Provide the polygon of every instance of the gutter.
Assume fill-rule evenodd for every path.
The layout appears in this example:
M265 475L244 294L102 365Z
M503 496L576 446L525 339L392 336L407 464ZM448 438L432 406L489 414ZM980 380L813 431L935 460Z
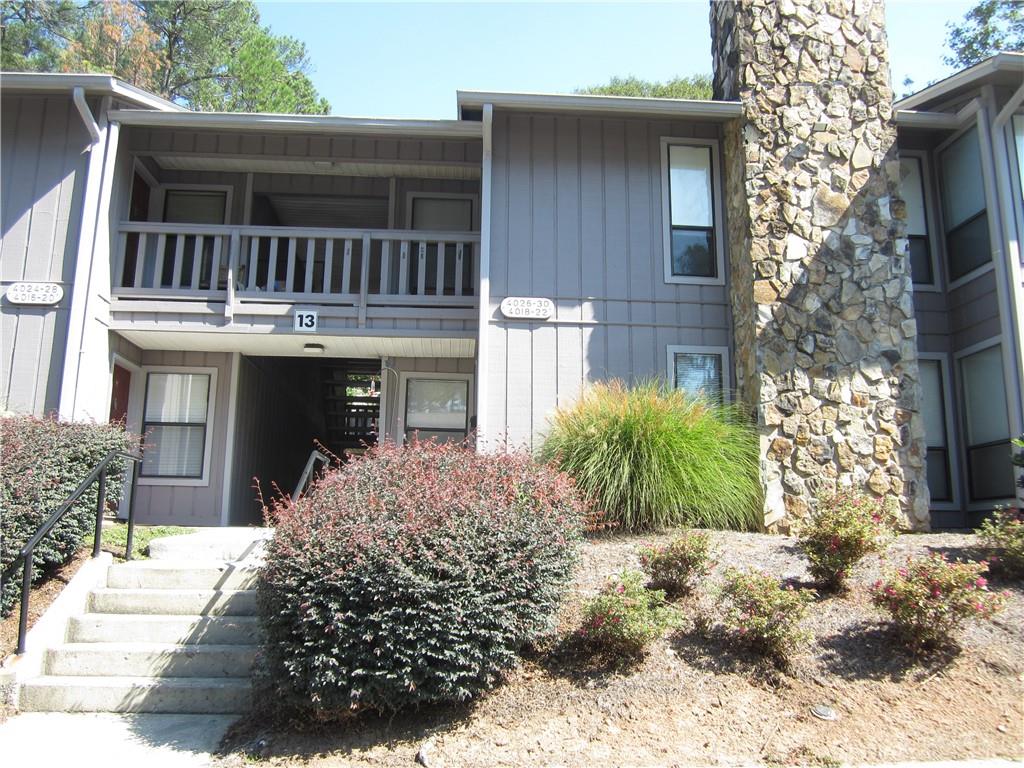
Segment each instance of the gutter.
M480 108L489 103L493 108L508 110L599 113L625 113L636 115L672 116L676 117L725 121L741 117L743 112L741 102L591 95L585 94L552 94L457 91L457 104L459 108Z
M480 122L456 120L423 120L247 113L221 113L169 112L153 110L111 110L109 119L127 126L138 126L197 129L271 131L314 133L367 134L475 139L482 136L483 130Z
M91 138L91 143L93 147L99 142L101 137L99 127L86 101L84 88L81 86L77 86L72 89L72 99Z

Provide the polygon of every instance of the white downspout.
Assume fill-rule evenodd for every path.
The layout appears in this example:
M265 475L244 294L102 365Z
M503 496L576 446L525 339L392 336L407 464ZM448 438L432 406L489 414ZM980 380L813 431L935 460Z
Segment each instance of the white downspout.
M72 89L72 100L80 115L84 125L92 140L92 145L95 145L101 140L100 129L86 101L84 88L79 86Z
M481 192L481 225L479 281L478 299L479 303L477 355L477 390L476 395L477 431L477 451L484 450L488 434L489 342L490 294L489 282L491 238L493 104L483 104L483 114Z

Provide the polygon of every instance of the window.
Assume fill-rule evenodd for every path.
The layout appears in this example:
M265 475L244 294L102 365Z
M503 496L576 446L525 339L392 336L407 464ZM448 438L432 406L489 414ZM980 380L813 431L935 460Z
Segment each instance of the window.
M1013 121L1018 169L1018 180L1020 184L1020 190L1022 198L1024 198L1024 114L1018 114L1013 117Z
M716 208L713 184L715 163L713 145L685 143L662 139L663 190L663 212L667 224L665 232L665 278L667 282L723 283L723 267L718 245Z
M227 200L227 191L177 189L168 189L165 194L164 221L172 223L213 224L224 224Z
M906 205L907 223L907 234L909 242L911 271L912 280L915 285L932 285L936 284L928 232L923 168L921 158L908 156L901 158L901 193Z
M966 434L969 486L971 499L980 501L1009 498L1014 495L1014 476L1011 461L1011 450L1005 386L1004 382L1001 346L997 344L960 358L960 374L963 392L962 408Z
M450 232L469 232L473 230L473 198L464 196L446 197L425 195L410 193L409 227L416 230Z
M992 261L980 153L976 129L971 129L943 151L942 158L942 190L946 248L948 262L949 280L953 281Z
M711 400L720 401L724 398L726 387L727 349L718 347L695 347L669 346L668 351L668 369L669 379L673 387L684 390L691 394L702 393Z
M146 446L143 457L141 477L201 479L205 476L207 436L213 375L209 373L151 372L147 374L143 424Z
M468 430L468 408L470 383L468 379L420 378L408 378L406 382L405 401L405 431L407 435L417 431L420 439L436 439L440 441L463 440Z
M953 501L952 483L949 461L948 432L946 422L946 409L945 390L941 362L933 359L919 359L922 394L922 405L921 409L924 422L927 451L927 482L932 502L946 502Z

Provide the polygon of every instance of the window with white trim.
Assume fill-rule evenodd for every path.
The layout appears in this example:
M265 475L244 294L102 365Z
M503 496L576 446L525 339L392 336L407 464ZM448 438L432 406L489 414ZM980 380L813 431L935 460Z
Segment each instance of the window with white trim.
M949 459L949 443L946 419L946 399L941 362L935 359L919 359L919 367L922 393L921 410L925 427L927 454L926 468L927 472L927 482L931 500L935 502L953 501L953 493Z
M718 242L714 186L715 166L712 145L662 139L662 164L664 203L663 208L666 220L665 246L665 278L667 282L721 282L723 266Z
M207 373L151 372L147 374L143 419L143 432L145 440L141 477L200 479L204 477L212 376Z
M981 166L980 148L976 128L972 128L944 150L941 157L942 170L941 174L943 207L948 273L948 280L954 281L991 262L991 252L985 194Z
M912 280L914 285L934 285L936 281L934 271L929 235L922 161L919 157L905 156L900 158L901 174L901 194L906 206L906 222Z
M1018 180L1020 184L1019 190L1023 199L1024 197L1024 114L1017 114L1013 118L1014 133L1018 168Z
M410 377L406 382L404 425L406 434L416 433L420 440L436 439L440 442L464 440L468 430L469 379L416 378Z
M960 373L963 395L962 407L966 437L966 448L970 498L975 501L997 500L1014 497L1014 474L1011 461L1011 447L1001 345L997 344L960 358Z
M710 400L721 402L724 398L726 387L727 354L723 348L669 346L668 351L668 376L673 387L694 395L702 394Z

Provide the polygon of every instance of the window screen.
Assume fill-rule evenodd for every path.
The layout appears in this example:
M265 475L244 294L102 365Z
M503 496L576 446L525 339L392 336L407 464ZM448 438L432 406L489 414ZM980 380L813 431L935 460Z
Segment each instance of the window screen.
M901 158L901 193L906 205L907 219L907 232L910 248L911 273L914 284L934 284L934 278L928 232L921 159L914 157Z
M190 190L173 190L166 191L165 202L164 221L172 223L211 224L219 225L225 223L226 192L222 191Z
M676 352L673 357L673 382L675 387L692 394L702 393L710 399L721 400L723 392L722 354L714 353L688 352Z
M1024 197L1024 115L1015 115L1013 120L1018 168L1020 186L1019 190L1023 199Z
M145 448L141 475L151 477L201 478L203 475L211 376L207 374L173 373L150 373L147 377L143 430L145 436Z
M942 155L942 194L945 223L949 279L954 280L991 261L991 256L985 197L982 177L980 152L976 129L971 129L946 149Z
M467 430L469 383L466 379L449 380L428 378L416 379L410 378L407 382L405 410L405 425L407 433L418 431L420 439L428 439L434 437L442 439L463 439Z
M412 228L419 230L449 232L470 232L473 227L473 200L468 198L439 198L414 196L412 200Z
M710 148L679 145L668 145L668 152L671 270L672 276L705 277L717 277L717 260L715 251L713 203Z
M919 364L922 392L922 415L924 420L927 451L927 480L932 501L951 501L952 497L945 411L945 397L940 365L939 361L921 359Z
M971 499L986 500L1013 497L1014 491L1006 392L1004 383L1001 347L997 345L960 359L960 369L963 392L962 406L966 431L968 469Z

